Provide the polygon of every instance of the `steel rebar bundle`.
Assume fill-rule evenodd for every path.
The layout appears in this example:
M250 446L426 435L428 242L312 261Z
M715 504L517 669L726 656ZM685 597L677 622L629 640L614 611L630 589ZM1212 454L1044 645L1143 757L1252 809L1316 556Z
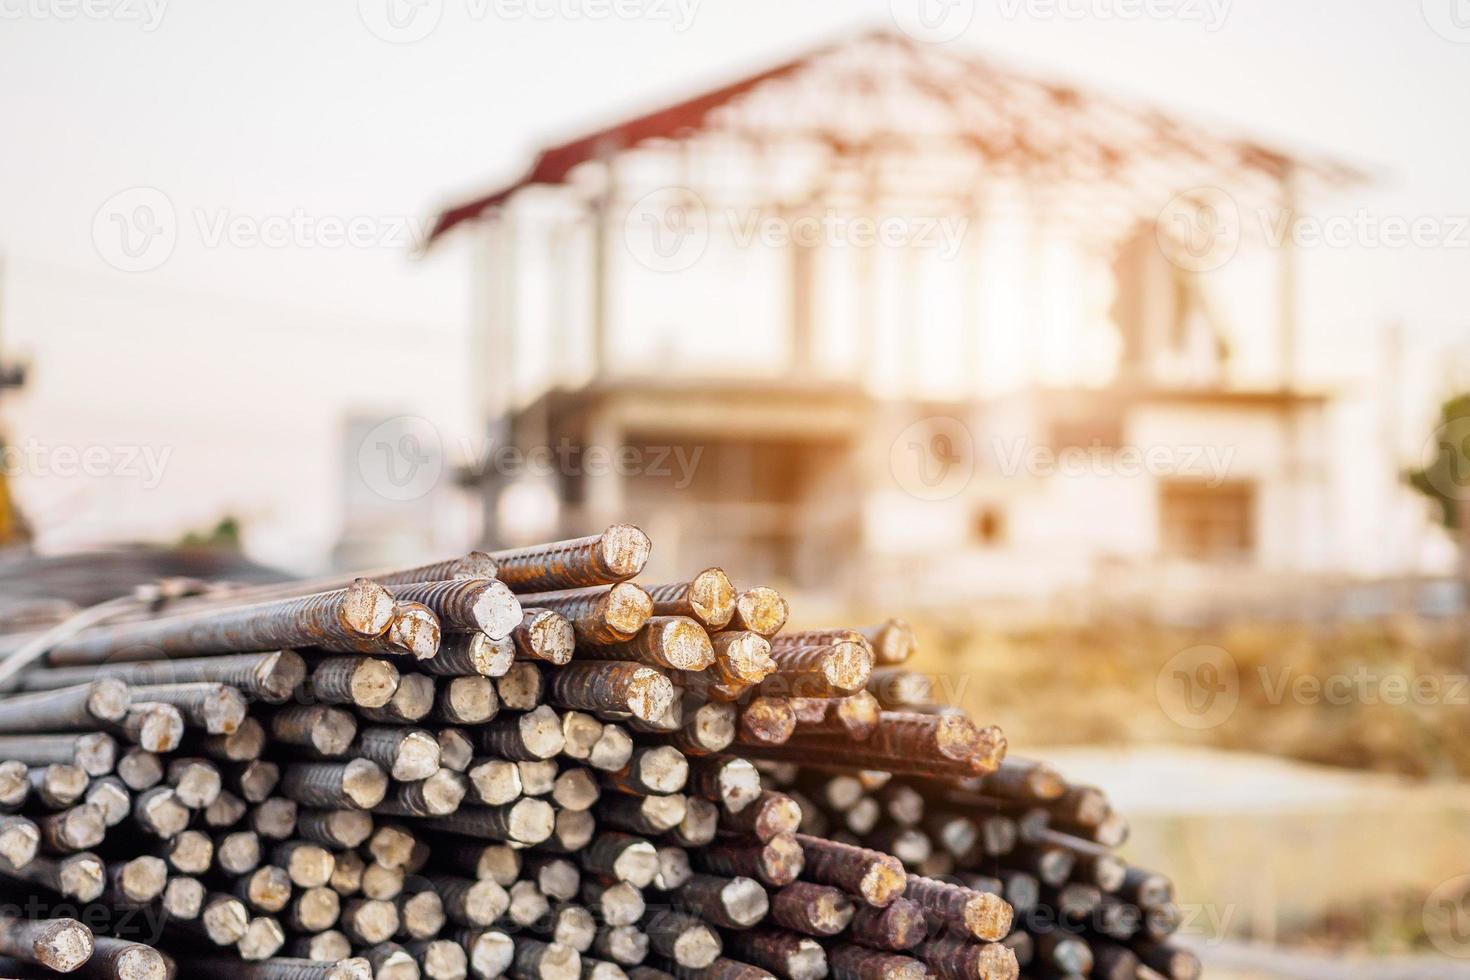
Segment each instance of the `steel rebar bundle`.
M1128 827L1097 788L1069 784L1043 763L1008 758L1000 730L928 701L927 684L901 666L915 649L913 631L898 619L867 627L784 633L788 602L770 587L739 590L715 567L680 582L634 585L651 547L641 529L616 524L599 535L361 576L215 592L77 632L18 675L0 704L0 889L32 897L30 918L0 918L0 976L63 972L109 980L228 977L232 980L671 980L896 980L1090 976L1115 980L1195 980L1199 961L1168 941L1181 918L1168 880L1118 858Z

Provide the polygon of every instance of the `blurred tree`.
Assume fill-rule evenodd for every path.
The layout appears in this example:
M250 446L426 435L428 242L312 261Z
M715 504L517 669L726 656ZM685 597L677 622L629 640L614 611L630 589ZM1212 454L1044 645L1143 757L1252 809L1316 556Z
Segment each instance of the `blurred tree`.
M1439 424L1430 437L1435 453L1424 468L1405 474L1410 485L1437 503L1441 521L1454 535L1459 549L1459 574L1462 592L1462 621L1466 661L1470 664L1470 518L1470 460L1470 392L1450 398L1441 405Z
M179 542L180 548L203 548L234 551L241 551L241 528L238 519L233 516L227 515L218 521L214 527L207 532L191 531L186 533Z

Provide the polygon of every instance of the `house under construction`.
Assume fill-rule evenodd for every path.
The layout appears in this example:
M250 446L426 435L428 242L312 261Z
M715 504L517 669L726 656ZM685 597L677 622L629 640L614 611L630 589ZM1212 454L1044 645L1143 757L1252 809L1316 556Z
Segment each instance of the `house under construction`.
M552 448L554 465L534 472L481 468L489 538L514 544L516 529L572 535L619 518L644 523L659 546L653 578L720 560L743 579L800 588L819 579L911 596L1046 595L1120 569L1247 570L1294 575L1335 565L1325 431L1332 397L1297 383L1295 266L1290 248L1270 248L1262 229L1292 213L1298 194L1357 180L1349 169L1214 133L1157 112L1006 70L970 53L881 32L862 35L544 150L522 179L442 213L433 234L474 238L478 352L473 363L492 436L525 450Z

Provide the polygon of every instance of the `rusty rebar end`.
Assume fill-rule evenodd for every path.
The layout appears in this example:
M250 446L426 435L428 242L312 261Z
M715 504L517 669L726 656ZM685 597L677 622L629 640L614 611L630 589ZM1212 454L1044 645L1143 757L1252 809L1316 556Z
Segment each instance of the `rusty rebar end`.
M894 859L887 861L875 861L861 878L860 891L868 904L881 907L887 905L897 898L902 896L906 885L906 873L901 863Z
M641 573L647 562L651 552L651 540L639 527L627 524L614 524L605 529L599 537L597 547L597 561L601 568L612 581L619 581L629 579Z
M117 722L126 716L130 703L129 689L124 682L116 678L103 678L92 682L87 699L87 710L92 717L102 721Z
M58 866L58 881L63 895L82 902L92 902L102 894L106 885L106 872L104 864L97 856L89 853L84 853L70 856L61 861ZM4 848L0 848L1 855Z
M393 648L419 660L430 659L437 655L442 639L442 633L440 621L430 608L421 603L400 601L395 604L393 617L388 630L388 641Z
M656 721L671 708L676 692L673 683L667 675L654 668L640 666L632 670L628 678L626 688L627 696L626 701L628 711L640 720L651 723Z
M654 633L653 639L663 665L673 669L691 671L702 670L714 664L715 654L708 633L697 621L685 616L657 617L645 627Z
M349 632L364 638L380 637L389 629L394 613L394 599L387 589L368 579L360 578L355 580L344 590L339 608L339 618L342 626Z
M752 699L740 713L739 730L744 738L758 744L778 745L783 744L791 738L796 726L795 712L785 698L759 696Z
M699 572L689 583L687 600L697 619L709 629L718 630L728 625L735 612L736 593L730 580L724 571L716 566Z
M564 665L572 659L575 647L575 632L571 623L562 616L549 610L536 609L526 611L526 621L525 625L531 648L536 658L558 666Z
M473 604L472 612L476 624L483 633L493 640L500 640L510 636L516 627L521 624L524 616L519 600L505 583L493 579L487 580Z
M831 653L822 661L822 676L833 691L845 694L852 694L862 690L867 683L872 669L872 652L867 642L839 641L832 645Z
M149 947L139 944L130 944L112 958L112 977L116 980L166 980L169 974L168 964L161 953Z
M758 633L768 638L776 634L785 624L789 615L789 606L785 598L773 588L758 586L743 591L736 599L736 611L731 623Z
M383 801L388 788L388 777L376 764L364 759L352 759L347 762L342 777L342 791L346 798L360 809L371 809Z
M1013 919L1013 909L1004 899L997 895L982 892L978 892L965 903L963 910L964 924L968 931L977 938L994 941L1002 939L1010 932Z
M40 833L35 824L26 818L6 818L0 822L0 857L11 869L20 869L30 864L36 856L40 842Z
M715 635L712 639L715 655L715 671L725 683L743 685L755 684L762 680L778 667L771 654L770 642L758 632L746 630L733 630Z
M90 959L94 949L93 934L89 928L76 920L67 918L54 920L38 930L32 943L32 953L37 963L57 972L68 973L78 969Z

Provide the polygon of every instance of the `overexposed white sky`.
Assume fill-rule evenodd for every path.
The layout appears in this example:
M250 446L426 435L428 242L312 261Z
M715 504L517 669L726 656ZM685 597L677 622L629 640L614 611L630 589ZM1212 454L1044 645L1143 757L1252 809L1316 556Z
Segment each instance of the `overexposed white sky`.
M84 446L132 442L175 449L164 484L106 495L86 481L18 479L27 507L63 541L203 524L230 508L262 528L261 552L288 560L322 550L335 535L341 411L421 413L449 432L473 433L469 386L492 383L433 356L434 345L459 344L467 330L470 297L468 252L455 241L417 261L403 247L438 207L516 175L539 145L731 79L841 34L903 17L918 0L622 0L613 8L642 15L595 17L577 0L423 0L438 26L413 44L379 38L389 0L225 3L196 0L0 0L0 248L7 266L0 344L33 363L32 387L3 412L10 434ZM1351 385L1380 381L1386 364L1379 328L1402 321L1408 350L1402 398L1406 416L1436 400L1453 369L1440 352L1466 334L1470 157L1470 3L1454 0L922 0L972 17L957 41L1029 70L1130 97L1291 148L1337 156L1379 175L1374 186L1312 204L1321 218L1432 219L1446 246L1314 248L1303 253L1304 347L1311 375ZM108 264L94 242L94 218L114 194L140 186L162 192L180 217L177 241L167 261L149 271L122 272ZM250 231L295 214L309 221L363 219L365 245L337 245L308 230L279 245L249 239ZM309 489L293 494L273 465L290 465Z

